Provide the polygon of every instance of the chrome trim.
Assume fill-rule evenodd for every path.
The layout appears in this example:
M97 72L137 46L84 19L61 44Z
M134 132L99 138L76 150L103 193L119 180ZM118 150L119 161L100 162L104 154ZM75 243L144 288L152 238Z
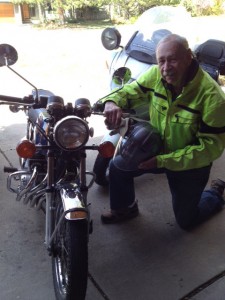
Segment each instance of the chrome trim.
M14 178L18 176L19 177L21 177L23 175L31 174L31 172L25 171L17 171L13 173L8 175L7 182L7 187L8 191L18 194L19 193L18 189L13 189L11 186L12 178Z
M30 200L30 207L39 207L40 205L39 203L42 197L45 196L46 188L44 188L35 192L35 196ZM45 198L41 201L42 202L44 202L42 201L46 199Z
M36 203L37 205L37 198L41 196L41 194L45 193L45 189L47 182L47 173L44 178L40 184L29 191L26 197L27 198L29 198L28 201L30 200L30 206L33 207L34 207Z
M32 207L38 204L37 198L41 196L41 195L45 193L45 189L46 183L47 173L45 177L39 185L33 187L34 182L36 181L37 177L39 174L36 167L35 167L32 174L28 171L18 171L13 173L8 176L7 181L7 188L9 191L17 194L16 201L20 201L24 196L23 204L28 204L29 201L31 201L30 206ZM16 177L20 177L20 182L22 176L32 176L27 184L20 192L18 186L16 190L11 187L12 183L12 179L17 180Z
M42 204L45 200L46 202L45 191L44 193L38 201L36 208L36 210L40 210L42 208Z
M88 189L91 188L95 181L96 177L95 173L94 172L86 171L85 174L88 175L92 176L92 178L89 183L87 187Z
M24 195L25 197L23 201L24 204L27 204L29 201L29 199L26 194L32 189L33 185L33 184L36 180L38 175L37 167L35 167L32 174L30 179L27 185L17 196L16 200L19 201L21 200Z
M77 186L75 183L73 187L72 184L69 188L67 187L63 187L60 189L60 193L63 205L64 211L68 211L72 209L84 209L85 207L85 206L82 199L82 194L78 191Z
M32 189L33 185L33 184L37 178L38 175L37 168L35 167L32 174L28 171L18 171L13 173L8 176L7 181L7 189L12 192L17 194L16 201L20 201L24 195L25 195ZM22 178L20 177L24 175L31 175L31 177L29 181L25 187L20 192L17 186L17 190L12 188L12 181L13 177L16 181L17 179L14 177L18 177ZM27 204L29 200L25 196L24 203Z

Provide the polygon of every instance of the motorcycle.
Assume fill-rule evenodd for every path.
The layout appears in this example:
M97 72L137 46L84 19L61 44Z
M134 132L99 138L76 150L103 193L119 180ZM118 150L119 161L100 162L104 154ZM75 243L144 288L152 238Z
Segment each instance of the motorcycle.
M102 42L104 47L108 50L114 50L120 47L122 48L114 54L112 59L109 71L111 76L110 81L110 86L112 90L116 90L119 86L118 82L114 80L114 76L111 74L114 67L121 68L129 68L132 73L132 76L127 83L134 81L143 72L157 63L155 53L157 44L159 40L170 33L170 31L163 29L154 31L149 41L139 30L135 32L125 47L120 46L121 38L120 32L114 28L106 28L102 33ZM197 46L193 50L193 54L201 66L218 84L222 85L220 77L225 74L225 42L213 39L210 39ZM108 186L108 169L109 163L113 156L105 158L98 154L94 163L93 170L96 176L95 181L99 186ZM132 110L136 117L143 120L148 120L149 116L148 111L148 103L143 103L143 107L135 107L133 103L129 103L130 110ZM116 149L120 139L120 133L112 134L110 130L103 137L102 142L110 141Z
M87 118L94 114L89 100L84 98L77 99L74 105L70 103L65 104L63 98L55 95L50 91L38 89L11 67L19 59L15 48L7 44L0 44L0 66L5 66L33 87L32 94L23 98L0 95L0 105L9 105L10 110L15 113L23 110L27 119L27 128L25 136L18 144L16 150L19 157L20 169L5 166L4 171L9 173L7 180L7 189L11 192L16 194L16 200L29 205L37 210L42 210L45 215L45 244L52 261L53 280L56 299L60 300L64 299L83 300L86 294L88 274L88 247L89 235L93 229L90 208L87 198L88 192L95 180L95 174L86 170L86 162L87 150L100 151L104 157L104 146L88 145L89 138L93 136L93 128L89 128Z

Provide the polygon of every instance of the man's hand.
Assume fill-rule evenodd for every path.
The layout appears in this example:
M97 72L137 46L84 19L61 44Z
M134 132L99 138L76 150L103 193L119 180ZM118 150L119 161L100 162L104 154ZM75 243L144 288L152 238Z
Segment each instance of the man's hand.
M119 126L121 122L122 110L121 108L117 106L114 102L110 101L109 101L105 103L104 113L103 111L103 113L106 118L106 124L112 127L113 128L115 128Z
M139 164L138 168L140 169L147 170L152 169L156 169L157 167L157 161L156 157L154 157L150 158L150 159L143 162Z

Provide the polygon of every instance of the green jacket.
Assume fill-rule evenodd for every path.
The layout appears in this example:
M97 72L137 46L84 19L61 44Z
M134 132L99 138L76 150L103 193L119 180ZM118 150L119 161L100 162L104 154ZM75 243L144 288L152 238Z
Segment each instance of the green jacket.
M148 71L144 73L135 81L126 85L116 93L103 100L103 102L112 101L122 108L126 108L131 104L137 106L148 101L149 105L149 112L151 123L160 133L163 140L164 147L162 153L157 156L157 167L176 171L192 169L203 167L208 165L222 155L225 145L225 95L217 83L205 72L195 64L194 69L194 74L190 75L184 87L182 92L178 97L174 97L172 91L162 79L159 71L158 66L151 67ZM193 73L191 69L191 67L189 73Z

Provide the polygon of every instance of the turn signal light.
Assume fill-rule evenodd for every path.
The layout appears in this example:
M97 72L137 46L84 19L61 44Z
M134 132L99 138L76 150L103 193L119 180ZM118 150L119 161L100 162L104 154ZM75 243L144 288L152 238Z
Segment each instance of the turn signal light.
M106 141L99 145L99 146L98 150L100 155L105 158L109 158L113 156L115 151L115 147L113 143L109 141Z
M18 156L22 158L32 158L34 155L36 151L36 149L35 144L28 140L23 140L17 145L16 149Z

